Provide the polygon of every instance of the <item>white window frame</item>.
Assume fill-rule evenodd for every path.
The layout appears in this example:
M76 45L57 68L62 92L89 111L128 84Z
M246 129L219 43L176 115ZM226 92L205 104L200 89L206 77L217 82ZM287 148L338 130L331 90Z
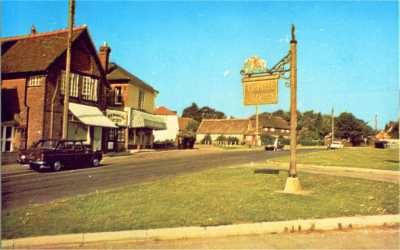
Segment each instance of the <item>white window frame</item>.
M122 104L122 101L123 100L119 101L119 97L120 95L122 100L122 87L123 86L118 86L114 88L116 89L115 90L114 103L117 104Z
M32 76L28 78L27 82L27 86L30 87L35 87L42 86L43 83L46 77L45 75L34 75L36 76Z
M13 152L14 150L13 146L14 130L15 129L14 126L2 126L1 143L1 152ZM11 134L9 138L6 138L6 132L7 128L11 128ZM5 151L5 146L7 141L11 142L10 143L10 149L9 151Z

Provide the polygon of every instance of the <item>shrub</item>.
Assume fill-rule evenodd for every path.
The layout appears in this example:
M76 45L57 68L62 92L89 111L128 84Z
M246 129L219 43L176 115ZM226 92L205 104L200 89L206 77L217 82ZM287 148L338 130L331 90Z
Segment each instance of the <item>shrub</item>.
M211 134L206 134L202 140L201 139L201 144L212 144L212 139L210 135Z
M275 139L274 137L268 134L262 134L261 137L261 141L262 145L270 145L274 143Z
M221 135L216 138L216 142L219 144L226 144L224 143L228 140L227 139L224 135Z

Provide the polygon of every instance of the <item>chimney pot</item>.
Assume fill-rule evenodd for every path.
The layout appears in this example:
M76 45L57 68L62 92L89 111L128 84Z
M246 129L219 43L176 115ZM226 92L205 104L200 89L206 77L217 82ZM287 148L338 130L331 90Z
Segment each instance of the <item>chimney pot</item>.
M102 66L106 74L108 73L109 56L111 51L111 49L105 41L101 47L100 46L99 53L99 58Z

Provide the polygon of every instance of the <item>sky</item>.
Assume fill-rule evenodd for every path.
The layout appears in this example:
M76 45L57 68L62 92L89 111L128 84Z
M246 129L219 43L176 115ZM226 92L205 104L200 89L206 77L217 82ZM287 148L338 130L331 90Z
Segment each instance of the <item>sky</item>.
M111 59L158 90L156 106L165 106L180 113L194 101L199 106L209 106L237 118L247 117L255 112L255 106L244 106L240 71L246 59L256 54L267 62L267 67L271 67L288 53L291 23L296 25L298 81L298 108L301 112L311 110L328 114L333 106L336 116L342 112L351 112L373 126L374 116L378 114L378 129L390 120L399 119L399 48L398 19L399 7L397 1L214 1L145 2L141 1L76 1L75 25L88 25L90 35L97 48L106 41L111 48ZM33 23L38 32L67 28L68 1L6 1L1 2L2 14L1 37L28 34ZM278 104L259 106L260 112L270 112L279 109L289 110L290 101L289 88L280 80Z

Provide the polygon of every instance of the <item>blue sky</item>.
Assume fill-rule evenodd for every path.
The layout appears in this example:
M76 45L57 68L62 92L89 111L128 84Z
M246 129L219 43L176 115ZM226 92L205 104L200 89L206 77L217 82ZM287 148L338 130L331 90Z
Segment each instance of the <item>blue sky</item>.
M97 48L105 41L112 47L111 59L153 86L160 92L155 105L168 107L179 112L194 101L200 106L208 105L236 117L245 117L255 112L254 106L243 106L240 70L245 59L253 55L259 55L267 61L267 66L272 66L287 53L289 46L290 24L295 23L298 43L298 109L302 111L311 110L329 114L333 105L337 114L344 111L351 112L373 125L373 116L378 113L379 128L387 122L398 118L399 92L398 1L375 2L349 1L342 2L334 1L290 1L254 2L250 1L222 2L201 2L197 1L179 2L92 1L76 1L76 25L86 24ZM38 32L65 28L67 24L67 1L2 1L2 37L28 33L32 24L36 25ZM282 81L279 85L279 103L275 105L262 105L260 111L273 111L277 109L289 110L289 90Z

